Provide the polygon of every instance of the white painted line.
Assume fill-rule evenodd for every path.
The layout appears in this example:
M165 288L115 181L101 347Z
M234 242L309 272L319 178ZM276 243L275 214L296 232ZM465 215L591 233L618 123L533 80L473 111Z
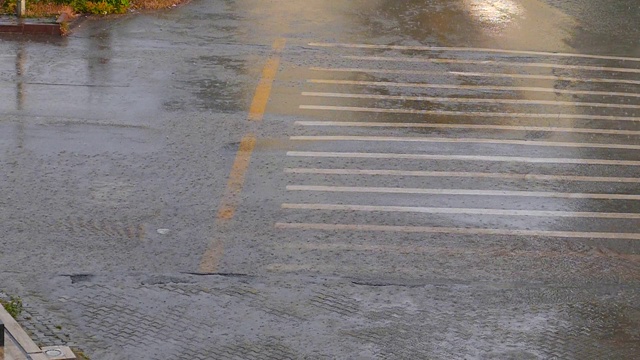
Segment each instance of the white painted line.
M487 60L471 60L451 59L429 58L401 57L360 56L342 56L343 58L352 60L375 61L398 62L430 63L447 64L485 65L506 66L534 67L541 68L565 69L574 70L597 71L610 72L635 73L640 73L640 69L628 68L581 65L573 65L546 63L533 63Z
M335 192L360 193L406 194L435 195L475 196L499 196L522 197L560 198L571 199L594 199L617 200L640 200L640 195L630 194L581 193L544 192L524 191L492 190L456 189L437 189L415 188L372 187L331 186L315 185L289 185L285 188L289 191Z
M429 115L452 116L496 117L521 118L568 119L598 120L615 121L640 121L640 117L628 116L583 115L581 114L561 114L539 113L531 113L488 112L433 110L405 109L393 109L381 108L359 107L337 106L305 105L300 105L299 108L305 110L341 111L354 112L383 113L408 114Z
M620 160L592 159L562 158L542 158L526 157L504 156L455 155L414 154L390 153L365 153L343 152L319 152L289 151L286 156L298 157L341 158L389 159L421 160L456 161L472 161L505 162L538 163L561 164L595 165L630 166L640 166L640 161Z
M621 213L587 212L551 211L525 210L509 210L497 209L475 208L450 208L428 207L388 206L353 205L331 204L294 204L286 203L281 205L283 209L306 210L337 211L387 212L435 214L491 215L506 216L558 217L575 218L594 218L617 219L640 219L640 213Z
M640 233L587 232L557 231L529 230L492 229L476 228L429 227L417 226L364 225L356 224L331 224L309 223L276 223L275 228L282 229L313 230L332 231L364 231L387 232L418 233L433 233L448 234L471 235L495 235L518 236L552 237L569 238L590 238L640 240Z
M362 244L340 243L307 243L301 242L293 243L290 242L282 244L273 244L275 247L294 250L312 250L335 251L361 251L384 252L395 252L411 254L412 253L439 253L443 252L452 253L476 253L478 249L462 248L464 249L429 246L405 245L376 245Z
M357 244L340 242L324 243L290 242L280 244L273 244L273 247L290 250L348 251L375 252L410 254L429 254L437 256L442 255L448 256L452 255L493 256L497 254L501 254L501 256L524 257L526 256L539 258L543 257L547 258L554 257L593 257L594 253L587 253L571 251L543 250L510 250L506 254L504 247L494 246L483 246L482 248L434 246L412 245L387 245L365 244ZM622 254L621 258L636 258L640 260L640 255Z
M404 128L424 128L447 129L463 129L486 130L530 131L543 132L558 132L577 133L598 134L617 135L640 136L640 131L588 128L572 128L552 127L530 126L492 125L468 124L451 124L429 123L400 123L378 122L359 122L337 121L296 121L294 124L302 126L318 126L355 127L381 127Z
M357 68L334 68L312 67L309 69L313 71L336 72L353 72L389 74L411 75L445 76L450 75L464 77L506 78L515 79L542 80L562 81L573 82L604 83L640 85L640 80L613 79L605 78L582 78L561 76L545 75L521 74L499 73L475 72L451 71L429 71L413 70L391 69Z
M336 93L328 92L302 92L301 96L314 97L345 98L356 99L398 100L405 101L418 101L460 103L477 103L500 104L531 105L535 105L589 107L627 109L640 109L640 105L630 104L619 104L592 102L558 101L544 100L507 99L479 98L436 97L424 96L385 95L371 94Z
M480 85L466 85L444 84L418 83L387 82L379 81L365 81L341 80L309 79L308 82L318 84L348 85L369 86L392 87L425 88L436 89L467 90L480 90L503 91L541 92L561 94L582 95L607 96L630 97L635 97L640 98L640 93L595 91L562 89L539 87L500 86Z
M509 54L542 56L559 57L569 57L584 58L627 61L640 62L640 58L630 57L571 53L534 51L501 49L491 48L457 47L427 46L382 45L370 44L337 43L333 43L311 42L308 46L335 48L350 48L373 49L405 50L424 51L440 51L463 52L484 52Z
M410 142L433 143L463 143L486 144L512 145L529 146L552 147L587 148L619 149L632 150L640 150L640 145L617 144L595 143L554 142L548 141L515 140L503 139L465 138L419 137L396 137L374 136L292 136L289 140L298 141L357 141L380 142Z
M273 263L265 266L265 270L269 272L283 273L292 272L298 273L302 272L325 273L333 273L342 275L347 274L359 273L369 275L373 273L380 272L388 273L390 270L383 266L345 266L326 264L295 264ZM414 274L418 271L414 268L406 268L393 266L393 273L398 274Z
M330 169L308 168L286 168L284 172L290 174L308 174L312 175L316 174L327 175L350 175L391 176L437 177L485 178L508 180L541 181L567 181L590 182L632 183L640 183L640 178L616 177L599 177L581 176L559 175L527 174L505 173L462 172L432 171L385 170L347 169Z

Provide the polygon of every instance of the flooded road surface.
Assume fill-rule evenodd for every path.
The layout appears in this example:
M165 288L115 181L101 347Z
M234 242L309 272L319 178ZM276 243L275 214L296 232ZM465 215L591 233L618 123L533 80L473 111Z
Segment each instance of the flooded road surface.
M640 29L640 8L636 1L543 0L371 1L208 1L194 1L175 10L105 19L88 19L67 39L0 37L0 291L24 297L27 308L21 322L45 345L77 344L93 359L317 359L373 359L634 359L640 351Z

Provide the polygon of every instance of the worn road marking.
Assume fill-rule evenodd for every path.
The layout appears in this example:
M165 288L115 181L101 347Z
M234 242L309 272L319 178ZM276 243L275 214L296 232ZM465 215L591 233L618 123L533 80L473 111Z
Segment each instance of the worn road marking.
M494 229L474 228L436 227L410 226L375 225L355 224L332 224L310 223L276 223L275 227L279 229L313 230L328 231L359 231L382 232L421 233L457 234L462 235L491 235L520 236L550 237L571 238L590 238L640 240L640 233L587 232L556 231L528 230Z
M346 48L379 49L402 50L425 51L440 51L463 52L482 52L527 55L558 57L572 57L611 60L631 61L640 62L640 58L630 57L570 53L515 50L488 48L458 47L419 46L389 45L364 44L344 43L333 43L311 42L308 46L321 47Z
M256 90L249 112L248 119L254 121L262 121L270 95L274 79L275 79L280 63L280 57L286 43L286 39L277 39L274 43L272 47L274 53L263 68L262 76Z
M520 74L502 73L473 72L455 71L431 71L413 70L391 69L357 68L338 68L312 67L309 69L313 71L336 72L354 72L388 74L413 75L445 76L449 75L465 77L509 78L514 79L543 80L578 82L609 83L640 85L640 80L613 79L605 78L583 78L548 75Z
M240 201L239 199L245 180L245 176L249 166L252 153L255 147L256 139L253 135L249 134L244 137L241 142L228 179L227 187L217 213L216 222L216 228L219 233L224 233L224 228L227 222L233 218ZM215 272L223 255L224 245L222 239L215 238L210 243L201 260L199 268L200 272Z
M297 264L273 263L265 266L266 271L274 273L283 273L292 272L297 273L301 272L326 273L332 273L344 275L350 273L360 273L369 275L373 273L383 271L386 273L391 270L385 268L370 266L365 267L361 266L340 266L325 264ZM393 273L398 274L415 274L417 269L393 266Z
M391 57L369 56L343 56L343 58L353 60L375 61L398 62L432 63L447 64L483 65L508 66L534 67L541 68L565 69L574 70L597 71L609 72L640 73L640 69L599 66L577 65L573 65L546 63L535 63L517 62L486 60L471 60L451 59L429 58L405 57Z
M228 220L233 218L238 202L238 197L242 190L245 179L245 175L248 169L252 153L255 147L256 139L253 135L249 134L242 139L228 180L225 196L217 214L217 219Z
M451 208L429 207L389 206L356 205L334 204L296 204L286 203L281 205L283 209L306 210L345 211L380 212L416 213L431 214L443 214L484 215L513 216L550 217L585 218L626 219L640 219L640 213L622 213L588 212L552 211L491 209L483 208Z
M589 182L633 183L640 183L640 178L618 177L599 177L581 176L559 175L527 174L503 173L463 172L431 171L386 170L345 169L295 168L286 168L283 172L291 174L311 174L334 175L353 175L392 176L438 177L484 178L511 180L540 181L566 181Z
M630 194L583 193L544 192L524 191L494 190L454 189L446 189L406 188L384 187L327 186L319 185L289 185L285 188L289 191L337 192L360 193L410 194L433 195L477 196L493 196L526 197L558 198L575 199L592 199L615 200L640 200L640 195Z
M286 156L299 157L340 158L357 158L380 159L431 160L456 161L473 161L506 162L539 163L564 164L593 165L634 166L640 166L640 161L620 160L594 159L564 158L543 158L525 157L503 156L456 155L411 154L393 153L370 153L348 152L317 152L289 151Z
M590 128L573 128L553 127L531 126L492 125L470 124L453 124L431 123L401 123L379 122L361 122L339 121L296 121L294 124L302 126L317 126L354 127L380 127L403 128L423 128L446 129L463 129L486 130L530 131L541 132L560 132L575 133L598 134L617 135L640 136L640 131Z
M422 96L387 95L369 94L338 93L326 92L302 92L301 96L314 97L347 98L352 99L365 99L388 100L440 102L447 103L477 103L500 104L529 105L567 106L580 107L578 106L589 107L606 108L629 109L640 109L640 105L630 104L615 104L609 103L587 102L562 101L540 100L510 99L476 98L438 97Z
M391 252L409 254L415 253L428 254L487 256L514 257L519 256L526 257L581 257L594 258L598 257L607 258L617 258L632 261L640 261L640 255L623 253L609 253L597 251L570 251L565 249L559 250L526 250L504 249L506 247L492 246L476 248L462 247L431 246L413 245L391 245L357 244L340 242L336 243L317 243L295 242L289 242L281 244L273 244L274 247L293 250L347 251L386 252Z
M216 222L216 229L218 233L225 233L228 222L233 218L240 201L240 197L251 158L256 142L255 135L248 134L242 139L228 179L227 186L217 213ZM270 96L272 85L279 67L280 57L286 43L286 39L275 39L272 48L274 53L263 69L262 76L256 90L247 119L251 121L262 121L266 107ZM205 273L213 273L217 270L224 253L224 240L218 237L211 240L200 262L199 271Z
M595 143L584 143L562 142L518 140L500 139L468 138L446 138L424 137L396 137L374 136L293 136L289 138L294 141L358 141L381 142L412 142L435 143L463 143L486 144L513 145L529 146L552 147L589 148L621 149L634 150L640 150L640 145L615 144Z
M359 107L337 106L311 105L300 105L299 108L305 110L341 111L350 112L384 113L407 114L432 115L451 116L497 117L522 118L557 119L574 119L593 120L616 121L640 121L640 117L592 115L574 114L561 114L539 113L521 113L499 112L463 111L431 110L405 109L398 108L394 109L384 108Z
M508 86L472 85L439 84L425 83L416 83L412 82L408 83L400 82L372 81L338 80L310 79L306 81L310 83L321 84L346 85L375 86L390 87L426 88L435 89L468 90L482 90L505 91L542 92L562 94L581 95L609 96L628 97L633 97L640 98L640 93L622 92L591 91L587 90L558 89L551 87L532 87Z

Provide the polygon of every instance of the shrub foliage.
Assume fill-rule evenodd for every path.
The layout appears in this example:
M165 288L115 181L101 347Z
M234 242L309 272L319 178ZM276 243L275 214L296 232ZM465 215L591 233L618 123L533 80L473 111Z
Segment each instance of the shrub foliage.
M53 0L55 3L60 4L69 5L77 12L96 14L103 14L103 15L115 13L124 13L130 6L130 0L96 0L92 1L86 0Z
M77 13L84 13L105 15L108 14L118 14L125 13L131 6L130 0L27 0L27 7L28 9L30 4L51 3L59 5L68 5ZM16 4L17 0L0 0L0 13L4 12L5 13L10 14L15 12Z

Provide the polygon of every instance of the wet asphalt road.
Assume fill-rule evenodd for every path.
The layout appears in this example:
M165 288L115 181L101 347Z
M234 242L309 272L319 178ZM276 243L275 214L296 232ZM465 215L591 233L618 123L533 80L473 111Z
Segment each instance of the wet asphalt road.
M35 308L51 314L68 332L63 338L42 334L43 340L76 342L95 358L396 358L631 359L639 352L640 180L640 9L636 1L390 1L196 1L172 11L87 20L67 39L0 37L0 290L21 295ZM262 121L248 119L248 110L262 94L269 99ZM271 89L257 86L269 77L269 65L277 70ZM132 333L122 334L119 325L105 330L106 321L130 325ZM182 337L181 320L193 335ZM287 41L281 52L271 46ZM250 152L246 139L256 139Z

